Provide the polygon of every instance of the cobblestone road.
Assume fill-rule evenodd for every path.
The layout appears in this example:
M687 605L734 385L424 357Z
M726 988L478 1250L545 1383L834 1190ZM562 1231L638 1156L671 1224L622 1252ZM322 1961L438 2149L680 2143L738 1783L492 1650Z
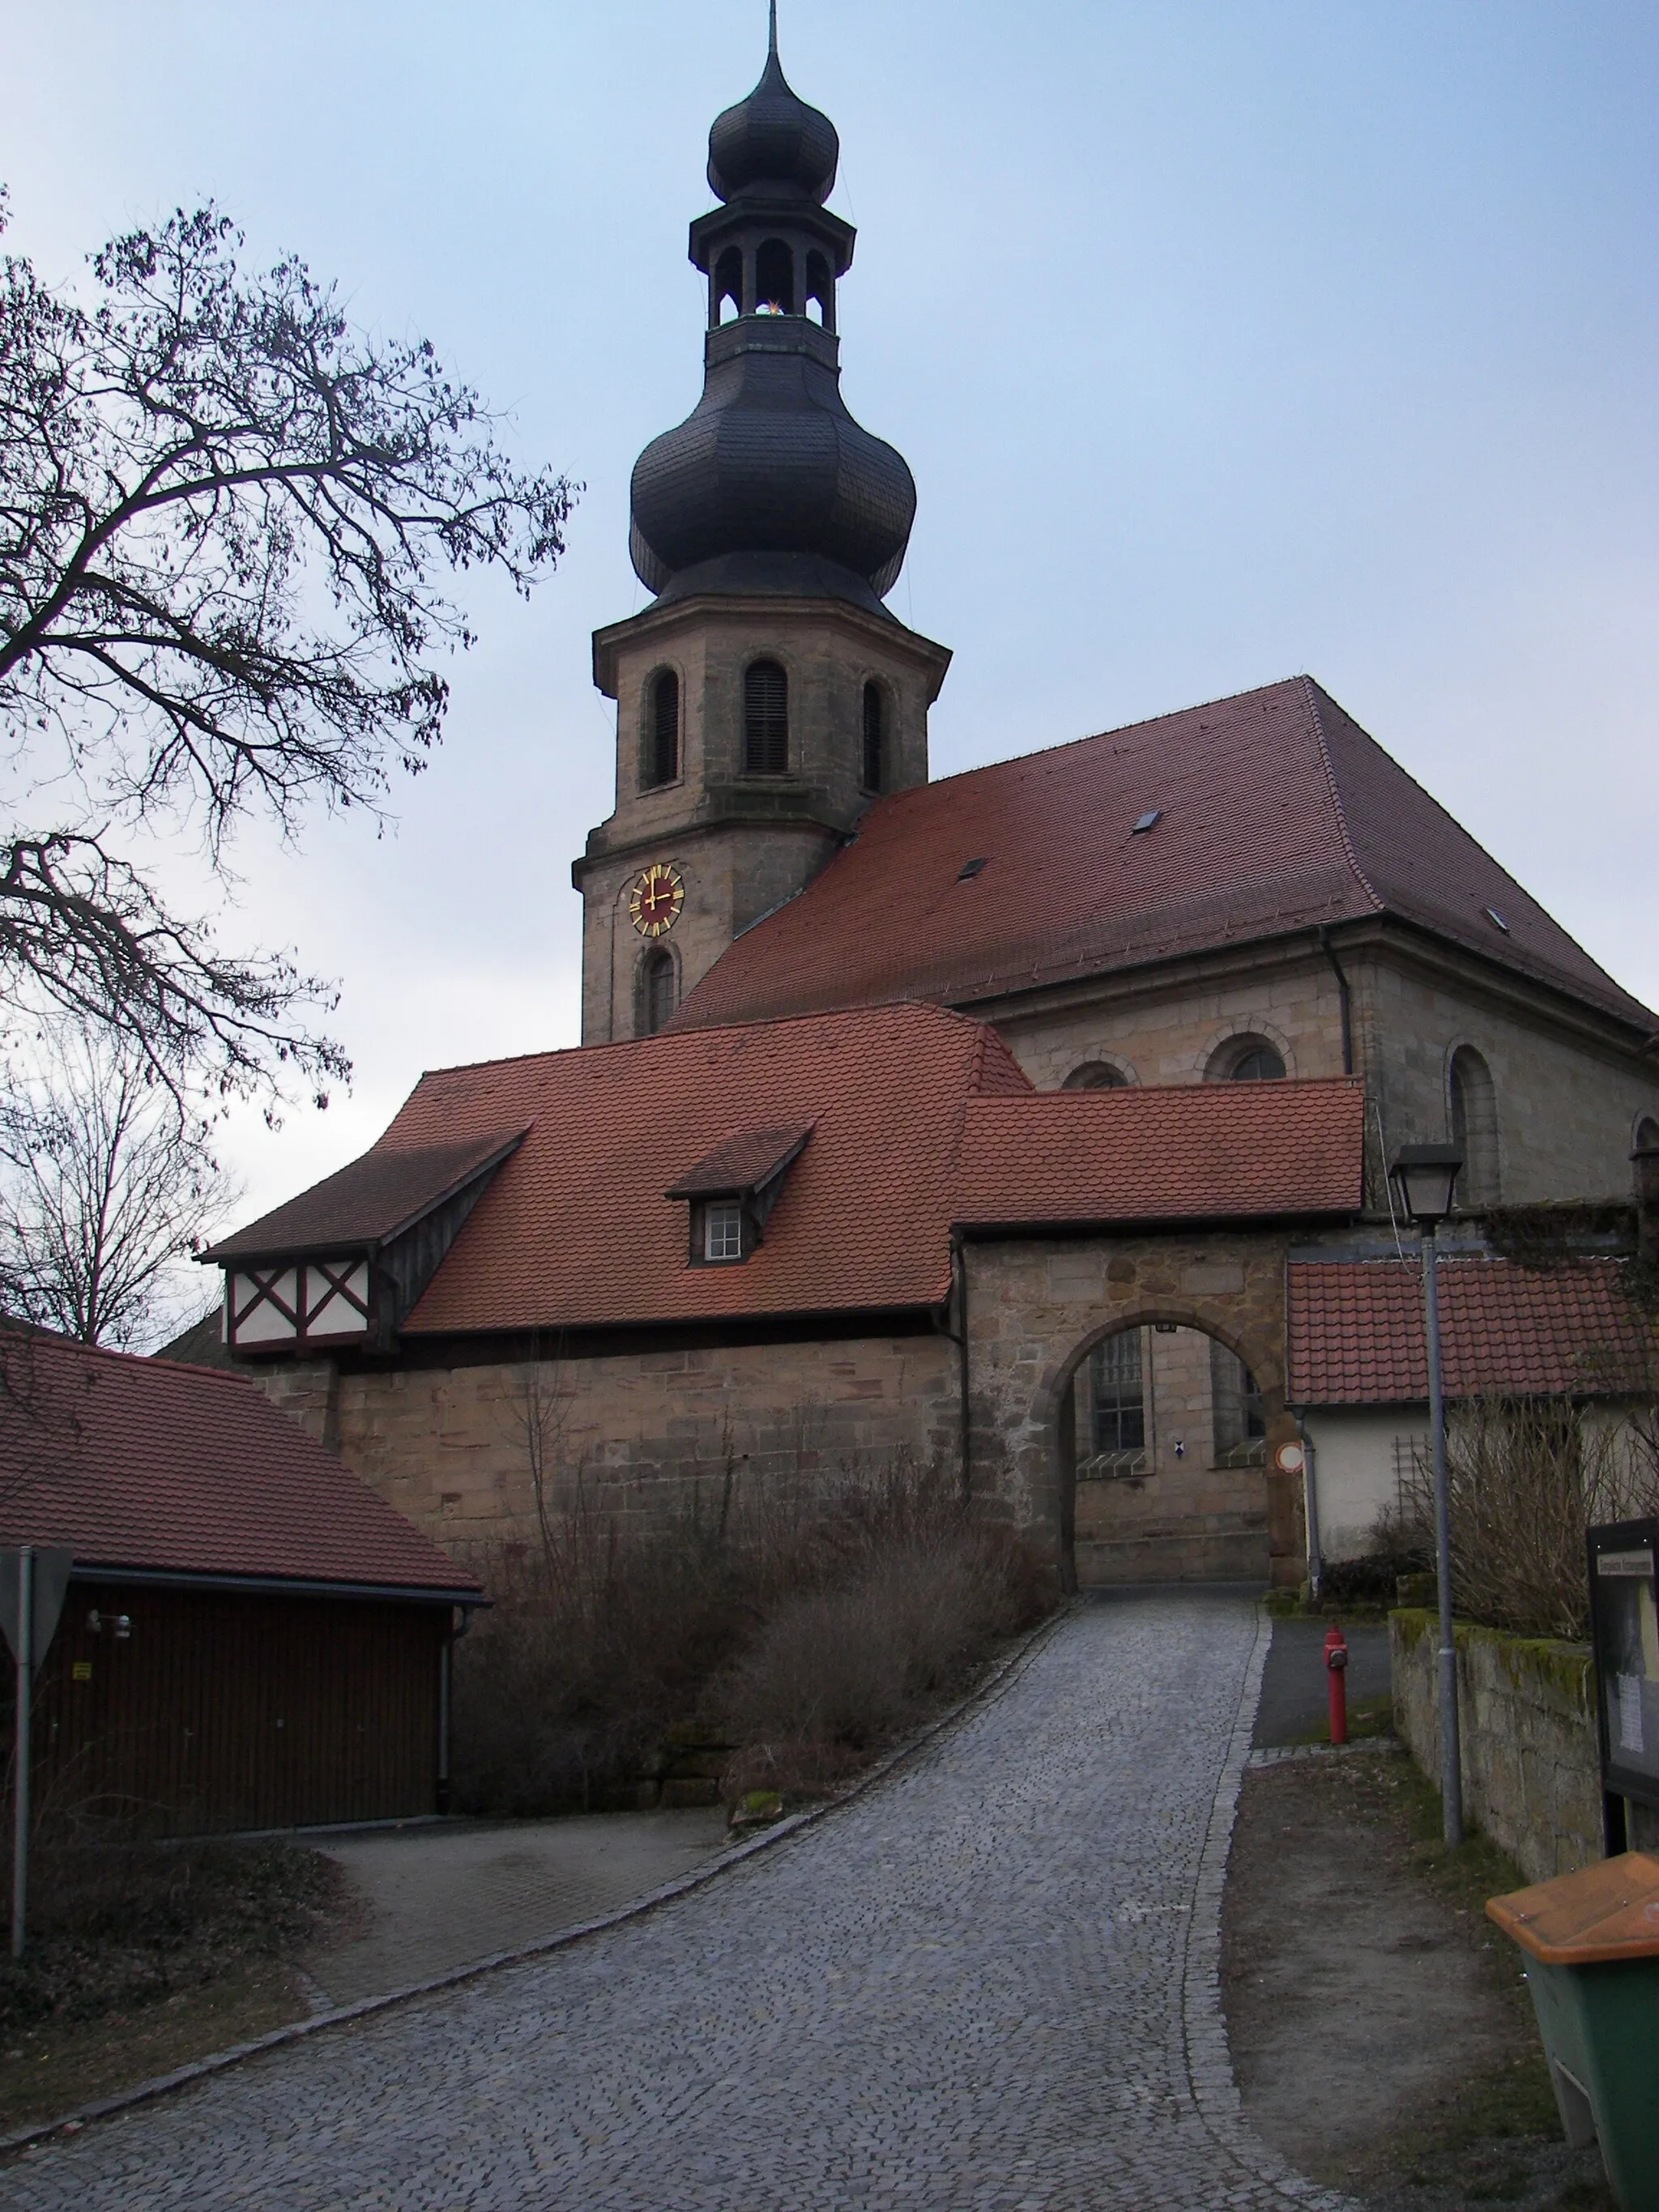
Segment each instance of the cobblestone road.
M656 1911L545 1958L289 2047L0 2168L0 2202L21 2208L580 2208L580 2212L722 2212L776 2203L843 2212L1090 2212L1334 2203L1282 2172L1238 2124L1215 2002L1216 1923L1233 1783L1249 1738L1240 1697L1260 1662L1255 1607L1218 1592L1096 1604L1068 1618L987 1705L865 1797Z

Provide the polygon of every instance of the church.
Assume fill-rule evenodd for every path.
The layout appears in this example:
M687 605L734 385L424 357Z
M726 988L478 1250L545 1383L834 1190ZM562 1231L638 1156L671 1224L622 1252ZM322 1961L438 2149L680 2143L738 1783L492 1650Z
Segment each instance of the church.
M1454 1140L1464 1157L1450 1245L1469 1323L1464 1388L1527 1387L1539 1335L1571 1336L1604 1379L1633 1348L1620 1273L1659 1153L1659 1018L1626 993L1320 685L1307 677L933 781L927 725L952 656L890 612L917 501L905 459L852 418L839 392L838 307L855 232L826 207L840 154L834 125L789 88L774 42L754 92L716 118L690 258L708 289L702 398L639 457L631 482L631 556L652 604L593 636L594 682L616 707L616 803L572 867L584 912L581 1046L428 1074L368 1154L204 1255L224 1271L224 1356L258 1369L270 1394L417 1524L452 1547L528 1532L538 1477L594 1482L622 1511L722 1480L781 1482L907 1455L942 1462L1022 1534L1062 1583L1206 1577L1299 1583L1322 1522L1328 1551L1358 1550L1408 1459L1425 1389L1387 1167L1402 1144ZM1486 1234L1502 1212L1567 1200L1601 1209L1582 1297L1548 1301ZM1393 1332L1381 1382L1366 1331Z

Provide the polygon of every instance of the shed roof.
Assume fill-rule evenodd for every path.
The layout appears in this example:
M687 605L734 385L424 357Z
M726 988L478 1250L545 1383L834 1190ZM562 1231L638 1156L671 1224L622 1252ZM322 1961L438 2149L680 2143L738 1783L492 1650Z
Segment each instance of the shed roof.
M376 1245L388 1241L461 1189L514 1147L524 1133L522 1125L510 1128L497 1127L428 1144L398 1145L386 1139L319 1184L216 1244L202 1256L212 1261Z
M1625 1293L1626 1262L1588 1259L1540 1271L1499 1258L1446 1257L1439 1263L1439 1296L1446 1394L1616 1395L1650 1387L1656 1370L1653 1326ZM1288 1270L1289 1399L1306 1407L1425 1401L1429 1392L1421 1269L1415 1261L1294 1262Z
M0 1333L0 1543L70 1546L79 1565L172 1574L246 1577L421 1593L477 1595L482 1586L240 1375L104 1351L40 1332L9 1328Z
M964 1225L1126 1224L1359 1212L1363 1205L1364 1086L1357 1078L1322 1081L1228 1084L1038 1093L1021 1099L983 1097L969 1102L957 1217Z
M862 817L856 838L795 898L739 937L687 998L674 1023L683 1029L866 1003L917 998L963 1006L1022 990L1334 923L1394 915L1651 1033L1659 1019L1621 988L1475 841L1316 684L1301 678L934 782L876 802ZM1133 824L1156 810L1155 826L1137 835Z

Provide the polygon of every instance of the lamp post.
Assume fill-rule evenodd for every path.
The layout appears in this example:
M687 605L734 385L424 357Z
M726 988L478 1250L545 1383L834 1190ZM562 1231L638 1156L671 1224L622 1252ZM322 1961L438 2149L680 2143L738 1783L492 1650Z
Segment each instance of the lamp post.
M1450 1144L1403 1146L1389 1171L1407 1212L1420 1231L1432 1450L1438 1617L1438 1680L1443 1833L1448 1846L1461 1845L1464 1833L1451 1573L1449 1492L1437 1293L1437 1227L1451 1210L1454 1188L1464 1162L1461 1147Z

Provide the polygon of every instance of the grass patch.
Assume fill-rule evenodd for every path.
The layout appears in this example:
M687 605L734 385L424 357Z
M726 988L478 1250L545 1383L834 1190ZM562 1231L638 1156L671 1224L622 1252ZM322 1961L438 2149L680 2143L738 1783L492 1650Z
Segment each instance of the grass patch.
M1350 1701L1347 1709L1349 1741L1356 1742L1391 1735L1394 1726L1394 1708L1391 1692L1384 1692L1366 1699ZM1328 1723L1291 1741L1297 1745L1324 1745L1329 1742Z
M1451 1908L1474 1947L1491 1954L1492 1983L1513 2026L1519 2048L1515 2057L1465 2076L1453 2099L1418 2113L1407 2137L1378 2147L1378 2166L1410 2187L1455 2194L1449 2201L1467 2204L1510 2203L1531 2191L1534 2160L1527 2154L1564 2144L1559 2114L1519 1953L1486 1917L1486 1900L1526 1886L1526 1877L1507 1854L1471 1826L1462 1845L1449 1850L1443 1841L1441 1794L1405 1753L1383 1753L1353 1765L1372 1770L1367 1793L1400 1826L1419 1877ZM1548 2197L1552 2212L1614 2212L1614 2201L1600 2177L1570 2180Z

